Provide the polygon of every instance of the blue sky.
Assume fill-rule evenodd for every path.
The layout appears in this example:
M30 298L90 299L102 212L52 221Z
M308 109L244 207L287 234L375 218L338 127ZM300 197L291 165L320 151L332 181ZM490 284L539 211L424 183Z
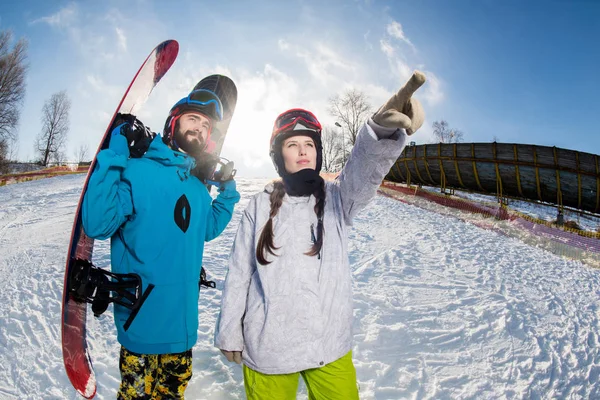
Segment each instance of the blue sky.
M29 69L26 95L19 130L19 159L34 158L33 140L41 128L40 116L44 101L59 90L66 90L73 102L67 156L72 159L82 143L93 153L124 90L149 51L164 39L175 39L181 44L179 57L139 114L143 122L160 132L170 106L187 93L201 77L215 72L229 74L238 84L239 102L222 155L235 161L240 176L276 176L268 155L268 140L274 117L286 108L303 107L313 110L325 125L336 122L327 112L328 98L351 87L365 91L375 109L402 85L415 68L427 74L428 82L417 94L427 113L424 127L411 138L418 143L431 142L431 123L444 118L453 127L463 131L465 142L489 142L530 143L600 153L599 117L600 113L600 44L600 1L525 1L459 0L447 1L265 1L101 1L28 1L6 0L0 3L0 27L29 40Z

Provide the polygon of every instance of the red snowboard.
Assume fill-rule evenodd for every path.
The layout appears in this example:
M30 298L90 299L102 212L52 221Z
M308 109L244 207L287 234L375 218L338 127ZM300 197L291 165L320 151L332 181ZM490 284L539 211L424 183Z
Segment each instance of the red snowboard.
M95 157L90 166L82 191L76 213L69 249L67 254L66 269L64 281L62 313L62 344L64 364L68 376L75 389L86 398L93 398L96 392L96 382L90 355L87 347L86 336L86 320L88 304L75 299L71 290L70 278L73 265L77 259L91 262L94 240L90 238L83 232L81 224L81 204L91 175L94 170L96 162ZM178 54L179 46L175 40L167 40L159 45L152 51L136 74L124 95L104 134L97 152L108 147L112 125L118 113L135 114L139 106L146 101L151 91L173 64Z

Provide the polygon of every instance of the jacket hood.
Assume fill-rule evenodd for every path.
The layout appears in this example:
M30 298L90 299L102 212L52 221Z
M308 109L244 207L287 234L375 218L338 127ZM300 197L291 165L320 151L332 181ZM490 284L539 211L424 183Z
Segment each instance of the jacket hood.
M143 157L157 162L165 166L173 166L178 168L189 175L190 171L195 167L196 163L194 158L189 155L172 149L164 143L161 136L157 135L153 140Z

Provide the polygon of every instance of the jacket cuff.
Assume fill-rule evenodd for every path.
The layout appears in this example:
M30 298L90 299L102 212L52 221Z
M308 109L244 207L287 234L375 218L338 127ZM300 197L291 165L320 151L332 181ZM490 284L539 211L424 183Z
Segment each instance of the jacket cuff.
M224 190L218 194L217 198L219 198L231 202L235 203L239 202L239 201L241 197L239 193L236 189L226 189Z
M125 155L123 156L129 157L130 153L129 148L126 137L120 134L116 134L118 135L113 135L110 139L109 145L109 149L113 150L116 154L121 155Z
M378 124L370 117L369 117L367 121L367 125L369 133L373 138L377 140L386 139L397 140L405 133L405 129L395 128L390 128L384 127Z

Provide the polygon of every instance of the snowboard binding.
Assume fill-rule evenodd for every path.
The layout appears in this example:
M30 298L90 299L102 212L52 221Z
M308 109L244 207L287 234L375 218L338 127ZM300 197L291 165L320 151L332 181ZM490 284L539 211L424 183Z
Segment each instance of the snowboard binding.
M125 113L117 113L117 114L110 130L124 123L130 124L126 137L129 146L130 158L140 158L146 153L152 141L157 135L154 131L153 133L150 128L146 126L134 115Z
M142 294L142 282L141 277L137 274L116 274L95 266L87 260L75 259L71 271L69 292L76 301L89 303L92 304L92 310L95 316L98 317L105 312L110 302L118 304L131 310L130 316L124 325L124 329L127 330L148 296L154 287L151 283Z
M213 281L207 280L206 276L206 272L204 268L202 266L201 269L199 284L199 288L201 288L201 286L204 286L210 288L216 288L216 283Z

